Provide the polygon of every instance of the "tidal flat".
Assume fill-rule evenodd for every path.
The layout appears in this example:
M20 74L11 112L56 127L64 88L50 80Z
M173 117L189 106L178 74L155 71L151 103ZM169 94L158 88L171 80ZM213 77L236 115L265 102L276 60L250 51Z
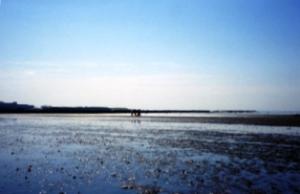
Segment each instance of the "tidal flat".
M145 194L166 193L235 193L239 194L254 193L286 193L293 194L300 193L300 126L272 126L235 123L196 122L196 118L164 117L131 117L126 115L68 114L57 115L53 114L1 114L0 119L0 193L5 194L53 193L58 194L70 193L79 194L104 193L108 194L125 193L141 193Z

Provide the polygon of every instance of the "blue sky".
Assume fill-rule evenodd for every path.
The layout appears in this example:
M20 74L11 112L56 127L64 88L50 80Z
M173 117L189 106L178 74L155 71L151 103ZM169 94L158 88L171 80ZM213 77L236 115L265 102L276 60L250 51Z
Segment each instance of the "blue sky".
M117 106L148 108L211 109L247 109L270 110L300 110L300 40L300 2L296 0L230 0L226 1L216 0L153 0L149 1L143 0L99 0L2 0L0 8L0 101L16 101L38 105L48 104L55 105L84 105Z

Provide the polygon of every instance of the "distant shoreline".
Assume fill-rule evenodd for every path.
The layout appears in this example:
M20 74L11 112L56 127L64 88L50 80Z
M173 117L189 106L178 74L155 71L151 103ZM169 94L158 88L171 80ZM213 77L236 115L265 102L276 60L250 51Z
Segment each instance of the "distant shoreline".
M150 110L134 109L118 110L114 110L114 108L107 108L110 110L97 110L97 108L88 108L90 107L82 108L77 108L67 107L69 108L65 108L59 109L61 108L45 109L41 109L21 110L1 110L0 108L0 114L13 113L21 113L19 114L26 113L33 113L42 114L47 113L52 114L50 113L57 114L87 114L89 113L102 114L126 113L130 113L134 110L138 110L142 113L194 113L254 113L258 111L246 110L228 110L220 111L200 110Z
M0 100L0 113L52 113L57 114L61 113L63 114L67 113L70 114L74 113L75 114L98 113L130 113L134 111L137 111L141 113L250 113L257 112L254 110L213 110L215 111L207 110L197 110L189 109L190 110L163 109L159 110L143 109L117 108L103 107L89 106L91 107L85 106L76 107L60 106L43 106L39 108L34 107L36 106L25 104L19 104L16 102L9 103L1 102Z
M60 113L55 113L53 112L49 113L43 112L36 113L38 112L14 113L10 113L0 113L0 116L7 114L35 115L40 116L47 115L51 116L58 115L75 115L77 114L82 116L92 114L96 117L98 115L99 117L104 116L108 116L104 114L109 114L108 117L115 115L121 120L125 120L137 122L164 122L169 123L167 122L190 123L198 123L221 124L232 124L251 125L274 126L299 127L300 127L300 115L297 114L293 115L272 115L260 114L262 115L255 114L251 115L247 114L243 114L233 115L229 114L225 116L217 116L213 114L208 113L208 116L192 116L194 115L188 116L178 116L162 115L160 116L148 114L143 113L141 117L131 117L129 112L121 113L127 115L119 115L116 113Z
M184 110L166 110L168 109L160 110L134 109L124 108L95 107L69 107L47 106L42 106L41 108L37 108L32 105L23 104L19 104L15 102L9 103L0 102L0 114L100 114L128 114L128 116L135 115L131 113L137 112L141 113L142 117L133 116L132 119L137 119L144 121L151 120L161 122L179 122L194 123L192 122L201 123L232 124L260 125L275 126L300 126L300 114L289 114L285 115L277 114L266 114L258 112L254 110ZM178 114L184 113L191 114L186 116L174 115L176 116L167 115L173 113ZM208 116L201 115L201 113L208 115ZM155 115L160 113L165 115ZM199 115L192 115L199 113ZM219 116L215 116L219 114ZM127 119L129 118L123 117Z

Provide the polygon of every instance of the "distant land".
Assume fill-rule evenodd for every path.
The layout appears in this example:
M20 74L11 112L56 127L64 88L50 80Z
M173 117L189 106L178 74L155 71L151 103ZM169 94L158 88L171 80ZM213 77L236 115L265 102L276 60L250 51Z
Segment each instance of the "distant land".
M144 116L139 118L139 120L147 121L148 120L162 122L202 123L225 124L238 124L255 125L278 126L300 127L300 114L264 114L260 112L253 110L219 110L215 111L207 110L148 110L138 109L120 108L98 107L78 107L56 106L43 106L39 108L32 105L24 104L19 104L16 102L7 103L3 102L0 102L0 114L11 114L15 113L20 114L102 114L107 113L111 114L122 113L127 113L132 116L140 116L140 112ZM204 113L211 114L210 116L200 115L196 116L192 114L190 116L170 115L150 115L144 113ZM214 113L226 113L220 115L212 114Z
M137 110L137 109L121 108L99 107L90 107L86 106L78 107L56 106L43 106L39 108L38 108L33 105L23 104L19 104L16 102L12 102L8 103L0 101L0 113L77 113L75 114L82 113L130 113L133 111ZM257 112L254 110L219 110L215 111L207 110L170 110L166 109L162 110L152 110L138 109L138 110L142 113L216 113L220 112L221 113L250 113Z

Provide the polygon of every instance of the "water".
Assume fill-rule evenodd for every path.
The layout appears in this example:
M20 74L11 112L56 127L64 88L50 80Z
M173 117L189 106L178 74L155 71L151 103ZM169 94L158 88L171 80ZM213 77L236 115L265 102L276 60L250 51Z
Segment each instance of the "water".
M229 193L299 193L300 177L300 152L299 127L279 127L193 123L179 122L162 122L148 117L134 118L124 115L19 115L0 115L0 193L84 193Z

